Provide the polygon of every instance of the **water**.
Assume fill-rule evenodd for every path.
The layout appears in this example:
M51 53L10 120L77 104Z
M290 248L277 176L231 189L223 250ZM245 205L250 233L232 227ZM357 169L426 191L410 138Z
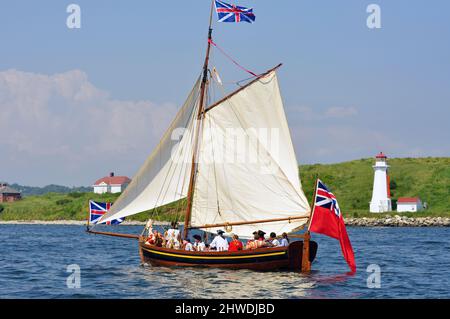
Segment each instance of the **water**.
M214 269L178 269L143 267L140 263L136 240L90 235L86 234L82 226L40 225L0 225L0 298L216 298L252 298L258 296L268 298L450 298L450 228L348 228L356 256L358 271L354 276L347 275L347 266L341 255L338 242L323 236L313 234L313 239L319 243L318 254L310 276L291 272L277 272L263 273L243 270L237 271ZM68 276L67 265L78 264L81 270L81 289L68 289L66 282ZM368 267L372 263L381 267L381 289L371 289L367 288ZM115 229L131 233L140 233L141 226L121 226Z

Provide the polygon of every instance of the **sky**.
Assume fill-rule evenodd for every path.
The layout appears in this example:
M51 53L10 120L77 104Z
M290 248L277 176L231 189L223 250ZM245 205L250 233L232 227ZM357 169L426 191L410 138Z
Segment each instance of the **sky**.
M209 10L209 0L178 1L72 0L2 1L0 9L0 181L39 186L55 183L69 186L88 185L111 172L132 177L149 155L189 92L201 70L205 52ZM255 72L262 72L282 62L278 75L291 134L299 163L331 163L370 157L381 151L392 157L450 156L450 2L445 0L422 1L416 0L288 0L280 1L256 0L234 0L240 5L253 7L257 18L254 24L214 23L213 39L245 67ZM211 65L217 67L224 81L243 79L248 75L231 64L218 52L213 50ZM81 29L68 29L66 7L73 2L81 7ZM381 29L367 28L367 5L375 3L381 8Z

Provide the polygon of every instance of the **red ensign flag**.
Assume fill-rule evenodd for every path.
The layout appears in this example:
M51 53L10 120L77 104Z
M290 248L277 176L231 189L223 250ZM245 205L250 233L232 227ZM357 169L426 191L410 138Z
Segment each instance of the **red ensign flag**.
M310 231L326 235L339 240L343 255L353 273L356 272L356 265L353 251L346 229L342 214L335 196L327 188L323 182L318 179L317 181L315 198L314 203L314 207L309 228Z

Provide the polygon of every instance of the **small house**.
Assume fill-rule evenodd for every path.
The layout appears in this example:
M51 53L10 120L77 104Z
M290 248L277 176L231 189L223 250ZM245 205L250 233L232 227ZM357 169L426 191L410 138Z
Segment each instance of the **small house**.
M115 176L113 171L110 175L99 179L93 184L94 193L102 194L105 193L119 193L123 191L128 185L132 180L126 176Z
M0 202L13 202L21 199L21 192L16 190L5 183L0 183Z
M397 199L397 212L415 212L423 210L423 205L421 199L418 197L402 197Z

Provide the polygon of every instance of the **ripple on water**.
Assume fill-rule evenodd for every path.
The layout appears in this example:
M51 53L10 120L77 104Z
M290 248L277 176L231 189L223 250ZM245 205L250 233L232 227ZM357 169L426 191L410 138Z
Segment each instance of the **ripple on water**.
M310 275L304 275L293 272L256 272L245 270L236 271L220 269L174 268L141 266L135 241L116 238L102 238L86 235L82 226L44 225L0 225L0 240L3 244L0 260L0 297L5 298L253 298L257 296L263 298L416 298L428 297L450 298L450 261L447 254L450 249L450 228L348 228L357 259L358 273L353 276L346 275L348 268L341 255L338 242L323 236L312 235L319 244L318 256ZM81 289L69 289L66 284L67 268L71 264L78 264L81 269ZM378 264L381 268L381 289L368 289L366 267L371 264ZM141 227L123 226L127 232L140 233Z

